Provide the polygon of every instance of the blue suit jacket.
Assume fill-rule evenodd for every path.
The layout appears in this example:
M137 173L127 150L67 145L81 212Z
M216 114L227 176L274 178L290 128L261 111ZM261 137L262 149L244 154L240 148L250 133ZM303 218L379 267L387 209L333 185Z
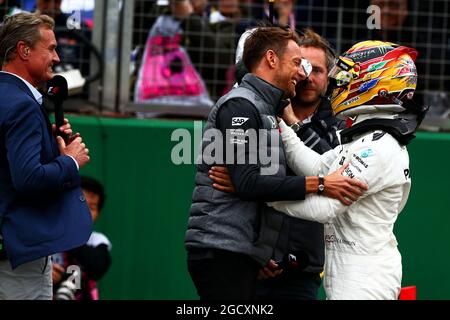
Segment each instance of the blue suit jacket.
M81 189L79 174L75 163L69 156L60 156L56 141L52 135L49 120L25 83L13 75L0 72L0 231L3 237L7 255L13 268L19 265L54 253L68 250L85 244L93 230L91 216Z

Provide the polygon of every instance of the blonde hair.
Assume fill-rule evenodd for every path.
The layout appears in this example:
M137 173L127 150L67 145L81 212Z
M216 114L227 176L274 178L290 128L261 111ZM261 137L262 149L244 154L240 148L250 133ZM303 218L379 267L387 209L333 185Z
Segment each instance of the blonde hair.
M300 47L312 47L322 49L324 52L326 57L327 71L330 71L333 66L335 62L335 58L336 54L334 50L331 46L328 41L315 32L311 28L307 28L302 31L302 34L298 43Z
M17 45L19 41L23 41L33 49L41 37L40 30L42 26L53 30L55 23L51 17L37 13L22 12L11 16L6 16L0 28L0 53L1 65L4 65L15 58Z

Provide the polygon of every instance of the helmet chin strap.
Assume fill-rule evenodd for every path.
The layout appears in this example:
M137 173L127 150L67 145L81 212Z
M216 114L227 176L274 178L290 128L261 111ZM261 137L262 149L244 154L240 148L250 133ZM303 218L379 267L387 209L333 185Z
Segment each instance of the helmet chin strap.
M371 113L357 114L353 116L350 116L348 117L354 121L361 121L369 119L375 119L373 118L380 119L393 119L398 118L398 113L392 112L378 112L374 113Z
M374 118L370 119L367 119L357 123L348 128L341 131L341 142L344 144L349 143L359 136L373 131L380 130L390 134L402 145L407 145L415 136L415 132L417 128L417 124L416 119L397 118L395 119L381 119Z
M357 135L376 130L381 130L389 133L402 145L407 145L415 136L415 132L420 125L425 116L426 112L429 110L429 106L421 106L411 100L401 101L387 92L384 96L392 101L392 102L400 105L406 109L404 112L388 114L376 113L367 116L366 120L363 114L355 116L355 120L360 117L362 121L356 121L350 128L344 129L341 133L341 139L342 143L347 143L352 141Z
M418 116L422 116L424 117L426 113L429 109L429 106L422 106L410 99L403 101L399 99L392 94L389 93L385 90L380 90L379 95L387 99L392 101L393 103L401 106L406 109L405 113L412 113L417 115Z

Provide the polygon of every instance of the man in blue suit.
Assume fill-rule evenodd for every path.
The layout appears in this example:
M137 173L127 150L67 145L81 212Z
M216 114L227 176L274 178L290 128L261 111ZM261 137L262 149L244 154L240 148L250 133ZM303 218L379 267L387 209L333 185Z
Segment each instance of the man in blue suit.
M2 67L0 75L0 234L2 239L3 256L0 260L0 299L52 299L51 262L48 255L81 246L87 241L91 233L92 221L86 202L80 187L79 169L89 161L89 151L78 135L72 137L66 142L60 137L54 138L51 125L41 105L43 96L35 89L44 84L53 77L52 66L60 61L55 49L57 45L53 31L54 21L49 16L27 13L20 13L6 19L0 30L0 56ZM67 123L63 128L71 133L70 127Z

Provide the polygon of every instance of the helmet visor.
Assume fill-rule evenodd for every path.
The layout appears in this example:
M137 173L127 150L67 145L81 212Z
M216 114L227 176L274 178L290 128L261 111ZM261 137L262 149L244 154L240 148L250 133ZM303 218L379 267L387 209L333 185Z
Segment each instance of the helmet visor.
M340 87L348 85L351 81L355 73L354 66L355 68L355 63L351 60L347 58L343 57L339 57L336 61L334 66L329 73L330 82L333 82L335 87Z

